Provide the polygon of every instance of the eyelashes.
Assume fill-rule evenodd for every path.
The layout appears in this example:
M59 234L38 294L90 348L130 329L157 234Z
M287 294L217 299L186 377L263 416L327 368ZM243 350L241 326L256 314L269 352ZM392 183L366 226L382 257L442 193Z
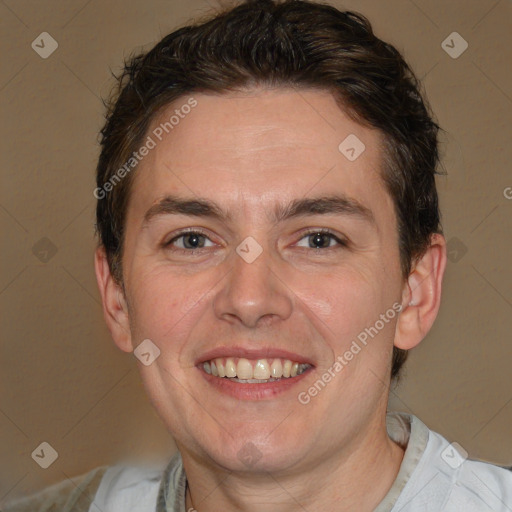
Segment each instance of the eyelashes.
M198 228L191 228L179 232L172 238L162 244L165 249L175 252L188 253L197 252L209 249L204 244L208 241L215 245L204 231ZM326 228L310 229L301 233L298 241L295 245L304 240L309 238L308 247L298 246L304 249L310 249L316 252L326 252L335 249L344 248L348 246L348 242L344 237L340 237L332 231ZM174 244L182 239L182 247L176 247ZM328 240L328 246L323 245L324 240ZM333 246L330 245L333 241L337 244ZM316 242L319 246L313 246ZM313 245L309 245L313 241ZM188 236L188 242L186 241Z
M341 248L349 246L346 239L338 237L335 233L328 229L323 228L321 229L311 229L307 231L302 233L299 241L309 237L313 237L318 236L322 237L327 238L336 242ZM336 247L329 247L309 247L310 249L320 250L335 249Z
M192 238L192 234L196 238L204 238L209 240L209 238L206 233L205 233L198 228L182 231L175 236L170 240L168 242L164 243L164 247L172 249L172 244L178 240L183 239L188 236ZM178 248L179 250L187 252L191 252L193 248L195 250L204 248L202 247L193 247L191 248Z

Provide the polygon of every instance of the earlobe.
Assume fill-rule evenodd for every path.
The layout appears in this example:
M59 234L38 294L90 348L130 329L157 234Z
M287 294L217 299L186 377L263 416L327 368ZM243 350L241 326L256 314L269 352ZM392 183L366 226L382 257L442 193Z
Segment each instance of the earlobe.
M446 265L446 242L443 236L435 233L431 238L431 244L423 256L417 261L404 286L402 300L403 309L397 322L395 340L394 344L398 348L408 350L419 344L431 328L438 313L441 300L442 281Z
M95 253L95 269L98 286L102 300L103 310L104 317L112 337L115 343L122 351L129 352L133 351L130 328L128 309L122 288L114 279L111 274L104 248L99 246Z

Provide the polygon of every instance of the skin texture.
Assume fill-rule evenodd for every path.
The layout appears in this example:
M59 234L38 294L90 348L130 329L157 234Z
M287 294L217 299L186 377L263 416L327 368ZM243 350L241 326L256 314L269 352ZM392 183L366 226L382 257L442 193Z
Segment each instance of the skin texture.
M391 487L403 457L403 450L388 438L385 425L392 347L411 349L423 339L437 315L446 256L444 237L437 235L406 281L401 274L395 213L392 200L381 181L381 135L352 121L325 90L257 89L223 95L193 94L198 104L142 161L137 168L127 214L123 264L124 290L112 280L102 248L96 252L96 271L108 327L117 346L127 353L149 337L162 353L149 367L139 363L141 377L152 403L174 437L182 455L190 489L187 505L200 511L292 511L302 506L307 510L372 511ZM314 368L293 389L271 399L253 401L236 399L221 393L207 382L195 363L202 354L220 345L285 349L313 360ZM353 214L320 214L297 217L277 223L271 218L275 207L303 197L316 198L337 193L357 201L371 212L372 220ZM371 326L397 302L404 307L306 406L298 401L297 393L305 391L327 371L365 328ZM231 216L229 221L182 215L156 215L145 225L144 213L168 194L212 200ZM367 147L355 161L349 161L337 148L349 134L355 134ZM264 252L250 265L237 254L236 247L249 236L256 240ZM206 236L203 249L185 249L191 237L180 238L164 248L184 228L201 228ZM329 237L315 246L305 231L326 228L347 244L341 245ZM261 458L250 467L237 454L251 444ZM189 98L183 98L168 106L152 124L149 133Z

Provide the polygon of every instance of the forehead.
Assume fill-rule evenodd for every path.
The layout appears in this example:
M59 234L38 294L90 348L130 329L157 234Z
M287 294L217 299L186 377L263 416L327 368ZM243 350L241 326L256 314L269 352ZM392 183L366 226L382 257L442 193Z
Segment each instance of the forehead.
M135 203L153 204L168 194L183 193L189 196L212 197L230 207L236 208L236 202L261 209L266 200L274 204L281 199L288 201L308 194L319 195L339 192L379 207L393 208L381 180L382 140L380 132L359 125L342 111L331 94L324 90L279 88L275 89L260 89L219 95L202 93L180 98L162 110L149 127L147 135L154 140L155 146L137 167L133 186L137 193L132 195ZM364 151L353 161L344 154L347 139L358 153L364 146ZM182 107L191 103L191 96L196 103L192 109Z

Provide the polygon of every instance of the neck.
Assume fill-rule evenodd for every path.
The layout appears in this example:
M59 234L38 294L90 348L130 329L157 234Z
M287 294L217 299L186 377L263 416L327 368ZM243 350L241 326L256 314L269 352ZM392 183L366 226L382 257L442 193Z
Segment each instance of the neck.
M186 497L186 511L211 512L221 510L228 512L269 512L278 509L283 512L296 511L298 506L307 510L322 509L344 512L356 510L362 512L373 511L388 492L397 476L405 452L387 436L384 422L384 433L381 427L375 436L365 435L355 448L348 452L342 449L334 452L313 467L309 466L300 471L272 473L266 472L255 474L241 474L221 468L206 467L196 458L188 455L184 448L180 447L188 483Z

